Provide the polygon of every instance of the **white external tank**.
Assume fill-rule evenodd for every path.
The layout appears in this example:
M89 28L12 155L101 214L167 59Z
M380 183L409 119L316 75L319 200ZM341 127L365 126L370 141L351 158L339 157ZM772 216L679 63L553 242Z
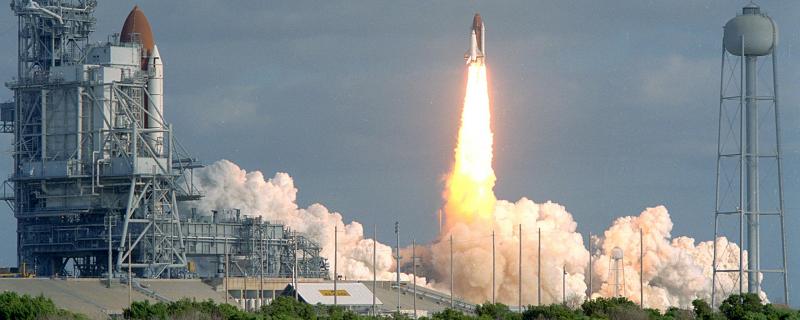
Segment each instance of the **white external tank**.
M744 7L742 14L728 21L724 28L724 44L726 51L734 55L741 56L761 56L770 54L777 44L778 36L778 30L776 25L772 19L766 15L761 13L759 7L753 4ZM744 38L744 46L741 45Z

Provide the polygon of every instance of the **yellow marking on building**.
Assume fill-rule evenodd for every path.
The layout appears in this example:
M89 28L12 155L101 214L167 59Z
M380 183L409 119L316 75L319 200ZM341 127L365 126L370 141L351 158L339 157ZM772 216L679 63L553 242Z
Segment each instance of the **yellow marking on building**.
M319 290L320 294L323 296L350 296L350 294L345 290Z

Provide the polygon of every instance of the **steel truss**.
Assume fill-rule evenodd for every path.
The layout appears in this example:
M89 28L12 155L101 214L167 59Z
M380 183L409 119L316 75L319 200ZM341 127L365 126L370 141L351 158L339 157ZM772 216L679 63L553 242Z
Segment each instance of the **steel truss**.
M734 293L761 293L764 276L776 274L781 276L783 300L787 305L789 300L787 262L787 254L785 242L785 218L783 184L781 138L777 72L777 44L773 49L770 59L761 59L772 64L763 63L759 66L757 57L747 55L735 56L727 52L723 43L721 62L720 89L714 232L713 274L712 281L712 305L716 306L720 299ZM776 237L780 247L777 262L765 267L761 257L760 243L762 237L761 226L770 220L775 218L776 227L763 235ZM738 241L739 245L737 265L725 261L731 257L721 256L729 251L719 246L721 236ZM720 280L719 274L736 274L736 283L726 283ZM768 94L757 94L756 82L767 85ZM766 81L759 82L759 72L762 68L771 72ZM726 222L733 223L735 230L723 228ZM742 53L747 39L742 38Z

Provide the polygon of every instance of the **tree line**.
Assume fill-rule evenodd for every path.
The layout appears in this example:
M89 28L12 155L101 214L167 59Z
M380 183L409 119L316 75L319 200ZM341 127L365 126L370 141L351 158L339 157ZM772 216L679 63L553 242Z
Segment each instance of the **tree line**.
M785 307L762 302L756 294L729 295L716 310L703 300L694 300L692 309L670 308L663 313L656 309L642 308L625 298L599 298L586 301L578 308L570 308L561 304L555 304L544 306L527 306L522 313L512 311L507 305L487 303L476 306L473 314L466 314L457 310L447 309L419 319L434 320L492 320L496 319L511 320L555 319L580 320L608 319L613 320L691 320L741 320L762 319L767 320L800 319L800 311ZM230 304L216 303L212 300L200 301L186 299L167 303L162 302L136 301L122 313L123 319L152 320L181 319L191 320L329 320L412 320L407 315L397 314L382 316L361 315L341 307L314 305L299 302L290 297L278 297L270 303L253 312L246 312ZM0 319L88 319L83 315L58 308L50 299L43 296L33 297L12 292L0 293Z

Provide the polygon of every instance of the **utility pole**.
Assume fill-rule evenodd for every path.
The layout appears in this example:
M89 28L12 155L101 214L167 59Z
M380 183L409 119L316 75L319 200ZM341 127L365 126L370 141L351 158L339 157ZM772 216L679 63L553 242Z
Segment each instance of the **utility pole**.
M412 240L412 266L413 288L413 300L414 298L413 307L413 311L414 319L417 319L417 311L416 302L417 298L416 283L416 263L417 265L416 258L415 249L416 245L415 240L416 239Z
M644 308L643 282L643 262L644 264L643 258L644 254L643 249L643 231L641 227L640 230L640 308Z
M131 261L132 251L128 256L128 292L129 308L132 304L132 278ZM131 234L129 231L128 236L128 248L130 248L131 244Z
M264 243L263 226L260 235L261 236L259 241L260 243L259 249L261 254L260 254L259 277L259 293L258 297L259 301L258 305L259 309L263 304L264 300L263 293L263 278L264 268L263 270L264 262Z
M376 247L377 229L377 225L374 225L373 236L373 259L372 270L373 274L372 293L372 315L377 317L376 308L376 297L375 297L377 277L376 272Z
M112 263L112 218L110 212L106 217L107 222L108 226L107 225L108 243L108 259L107 280L107 288L111 288L112 280L113 276Z
M496 250L495 243L495 232L496 231L492 230L492 303L496 305L496 257L495 248Z
M338 225L335 225L334 230L334 280L333 284L334 288L334 306L338 306L338 293L337 289L338 279Z
M224 235L225 238L224 243L225 265L225 277L224 281L225 293L225 301L227 305L229 301L229 286L228 282L229 274L229 263L228 248L227 235Z
M450 308L454 310L454 286L453 259L453 237L451 233L450 238Z
M399 222L395 222L396 244L396 275L397 297L397 312L399 316L401 309L401 299L400 276L400 258L401 260L400 251L400 247Z
M594 253L593 244L594 246L593 236L591 232L589 234L589 283L587 295L587 300L591 300L591 296L593 284L593 251Z
M538 237L537 260L537 305L541 307L541 284L542 280L541 267L541 228L538 228Z
M518 300L519 312L522 313L523 306L522 303L522 247L523 245L522 224L519 224L518 228L519 234L519 245L518 266L519 270L518 275Z
M295 233L294 240L294 257L293 276L295 284L294 291L294 296L296 301L299 301L298 286L299 286L298 271L298 256L297 252L298 248L297 237Z
M438 210L438 222L439 232L441 235L442 227L442 209Z
M562 268L562 304L566 305L566 277L567 273L566 269L566 265L565 264Z

